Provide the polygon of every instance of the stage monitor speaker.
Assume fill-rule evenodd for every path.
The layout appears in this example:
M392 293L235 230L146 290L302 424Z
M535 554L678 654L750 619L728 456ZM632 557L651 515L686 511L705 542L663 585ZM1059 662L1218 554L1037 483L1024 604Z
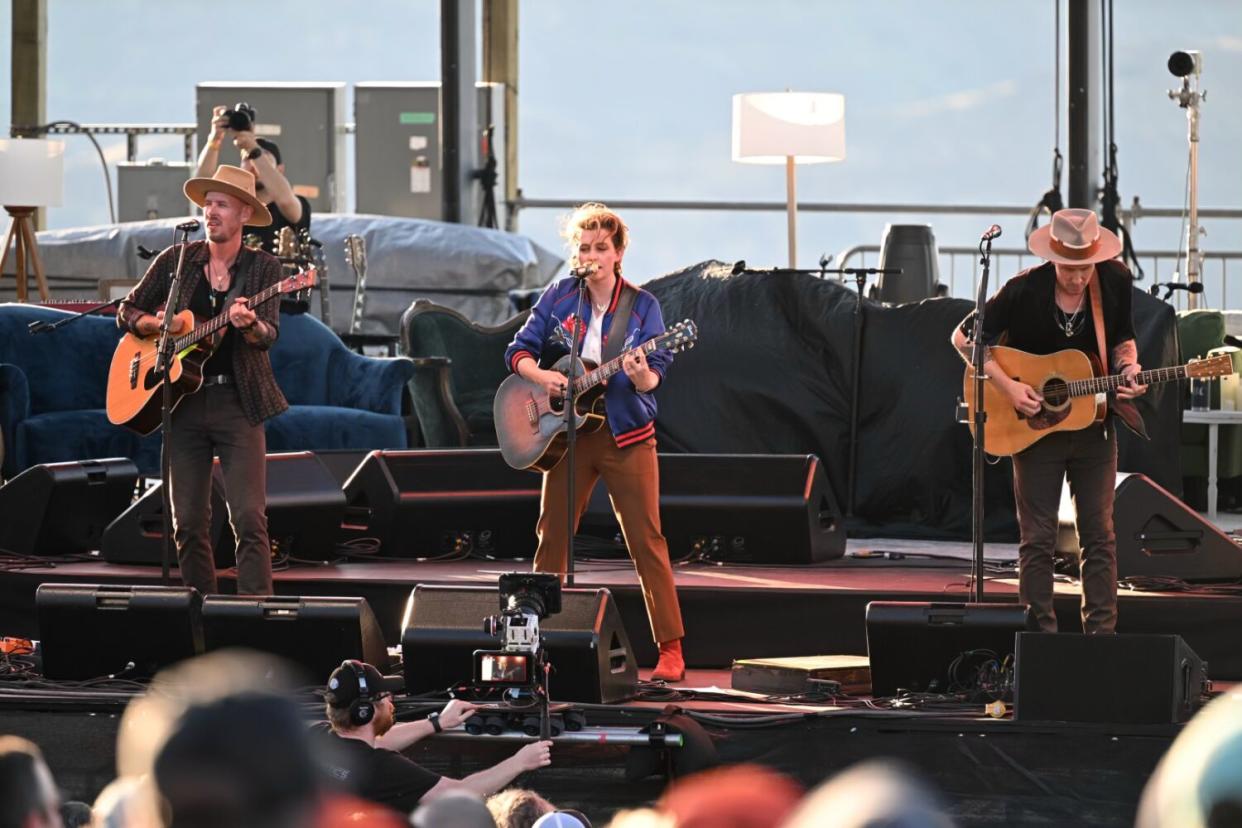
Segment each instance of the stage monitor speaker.
M312 684L325 684L331 672L347 659L358 659L384 670L389 662L386 645L377 621L366 599L358 597L209 595L203 600L202 619L206 651L235 647L246 648L275 655L304 669L306 680Z
M819 459L814 455L659 454L660 484L660 518L673 559L696 555L715 561L757 563L808 564L841 557L845 552L846 535L841 513ZM620 533L602 480L597 484L579 529L583 533L613 538Z
M345 485L346 521L352 531L380 540L380 554L389 557L432 557L469 551L479 555L509 558L534 556L542 480L540 474L509 468L497 449L378 451L371 453Z
M554 701L609 704L633 698L637 684L636 662L615 601L607 589L562 589L562 612L539 621L551 670L549 693ZM402 646L407 692L414 694L443 692L446 688L473 681L473 651L499 649L500 639L483 631L483 620L500 612L499 592L495 587L419 586L414 587L407 604L402 627Z
M84 680L114 675L120 678L150 677L162 668L204 652L200 612L202 600L197 591L189 587L123 586L48 583L38 586L35 599L45 678L61 680Z
M126 457L35 465L25 470L0 487L0 549L22 555L56 555L80 553L99 549L104 529L133 501L138 475L137 466Z
M1142 634L1100 635L1092 636L1032 632L1017 635L1015 683L1015 720L1143 724L1167 724L1187 721L1198 709L1209 686L1205 664L1178 635Z
M867 605L865 615L867 646L871 669L872 695L876 697L895 696L898 691L944 693L973 684L979 667L989 653L993 660L1000 662L1015 652L1015 633L1036 628L1035 622L1025 605L1009 603L971 604L873 601Z
M266 508L269 537L280 552L302 559L329 560L334 557L345 509L345 495L332 471L312 451L268 454L266 470ZM156 564L161 563L163 532L162 484L157 484L104 530L101 550L103 557L111 563ZM217 569L234 566L235 537L229 524L223 473L220 462L215 460L212 471L210 539Z
M1165 577L1189 581L1242 579L1242 547L1176 497L1142 474L1119 475L1114 504L1114 524L1116 537L1118 577Z

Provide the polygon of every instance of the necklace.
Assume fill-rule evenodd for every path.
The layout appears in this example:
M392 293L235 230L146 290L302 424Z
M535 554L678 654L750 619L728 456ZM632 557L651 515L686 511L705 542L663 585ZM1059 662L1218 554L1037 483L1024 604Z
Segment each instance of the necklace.
M1072 338L1081 329L1086 318L1082 313L1084 305L1084 297L1080 297L1078 305L1072 313L1064 311L1056 301L1056 297L1054 292L1053 304L1054 308L1054 315L1058 326L1067 338Z

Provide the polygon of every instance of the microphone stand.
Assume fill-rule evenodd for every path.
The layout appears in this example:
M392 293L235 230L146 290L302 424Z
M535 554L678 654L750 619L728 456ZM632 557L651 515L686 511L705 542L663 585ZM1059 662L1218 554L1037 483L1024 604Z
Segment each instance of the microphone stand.
M987 350L983 343L984 317L988 292L992 238L986 237L980 244L980 254L981 276L978 287L971 363L974 371L973 393L974 409L974 435L972 481L972 535L973 545L972 572L971 576L974 583L974 602L983 603L985 595L984 574L984 481L985 459L985 431L986 413L984 409L984 363Z
M588 273L577 277L577 308L574 317L575 321L571 335L571 358L568 363L567 388L564 400L567 431L566 436L566 453L563 462L568 463L566 502L567 506L567 560L566 583L568 587L574 587L574 537L577 523L575 491L575 452L577 419L575 410L576 398L574 384L577 377L577 368L579 360L580 331L583 327L582 316Z
M94 314L101 310L117 305L123 299L117 298L94 306L71 316L52 322L41 320L29 323L28 330L31 335L52 332L84 316Z
M156 374L162 378L162 411L161 484L163 515L163 538L161 560L161 578L164 585L171 584L170 568L171 564L173 523L170 487L170 443L172 399L172 390L168 375L174 359L175 335L171 333L172 324L177 312L176 301L180 294L188 238L193 229L177 227L173 237L176 245L176 231L181 233L181 246L175 271L171 283L159 334L160 338L157 350Z
M869 275L899 275L903 272L901 268L845 268L829 270L821 267L819 273L832 273L854 276L857 293L853 316L854 321L853 352L851 371L851 389L848 468L847 475L847 489L845 517L854 517L857 452L858 413L860 393L861 353L863 337L864 317L863 303L866 280Z

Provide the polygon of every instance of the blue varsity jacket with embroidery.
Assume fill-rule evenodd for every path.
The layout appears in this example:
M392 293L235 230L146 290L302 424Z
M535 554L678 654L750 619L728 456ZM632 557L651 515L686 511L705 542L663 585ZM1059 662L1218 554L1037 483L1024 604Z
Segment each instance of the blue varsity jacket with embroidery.
M578 319L577 281L573 278L565 278L549 285L536 304L530 316L506 350L505 358L510 370L515 372L519 361L529 356L547 367L569 353L575 324L581 325L579 336L579 355L593 311L589 295L582 304L583 319ZM624 448L654 436L657 405L653 392L639 393L623 371L609 378L604 394L608 424L618 447ZM635 287L638 292L625 331L625 340L620 352L634 348L664 332L665 328L658 300L647 291ZM618 278L602 322L601 353L606 346L613 314L620 297L623 280ZM674 356L667 349L657 349L646 356L649 367L659 375L661 383Z

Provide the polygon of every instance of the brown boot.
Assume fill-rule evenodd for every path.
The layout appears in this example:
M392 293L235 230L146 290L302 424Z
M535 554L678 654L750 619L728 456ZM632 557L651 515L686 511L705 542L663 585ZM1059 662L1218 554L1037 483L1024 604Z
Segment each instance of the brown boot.
M682 649L682 639L674 639L659 644L659 657L658 662L651 676L651 681L660 680L668 682L678 682L683 680L685 676L685 664Z

